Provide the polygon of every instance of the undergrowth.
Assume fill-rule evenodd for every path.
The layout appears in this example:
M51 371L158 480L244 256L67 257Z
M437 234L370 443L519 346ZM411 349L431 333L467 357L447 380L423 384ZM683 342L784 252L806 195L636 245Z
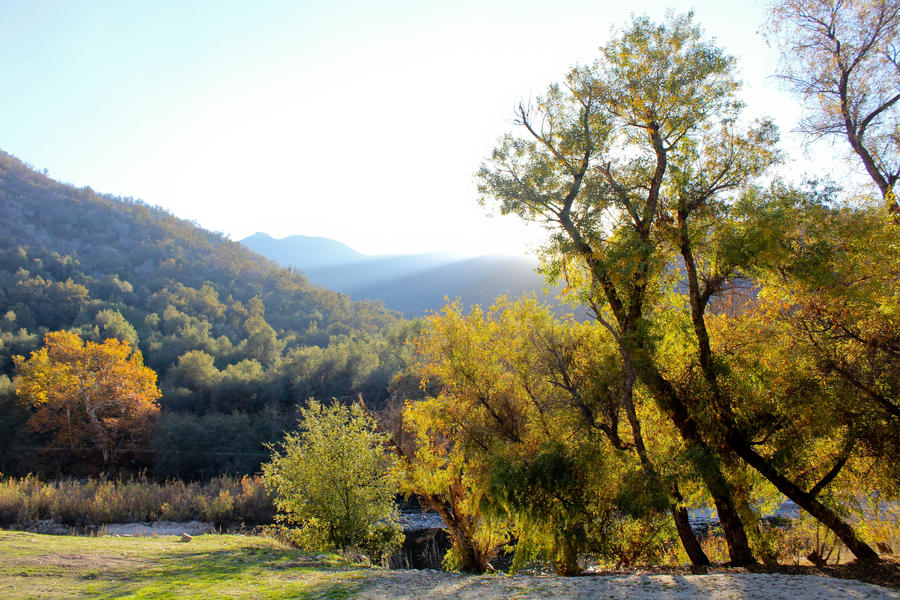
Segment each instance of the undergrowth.
M204 483L188 483L180 481L155 482L140 478L110 480L96 479L77 480L69 479L47 483L29 475L23 478L7 478L0 481L0 527L25 524L42 520L50 520L74 527L97 526L110 523L165 520L174 521L201 520L211 522L220 527L235 523L254 525L271 523L274 515L274 506L259 477L234 478L223 476Z

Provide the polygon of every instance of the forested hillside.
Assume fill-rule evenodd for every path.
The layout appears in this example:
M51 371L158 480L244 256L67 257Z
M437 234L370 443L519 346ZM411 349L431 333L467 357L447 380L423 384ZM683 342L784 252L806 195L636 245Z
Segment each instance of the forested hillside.
M69 329L92 341L115 336L135 344L159 377L163 411L155 433L155 448L147 448L142 461L162 475L197 476L227 469L248 469L265 456L260 441L279 439L282 430L295 420L294 406L310 398L353 397L360 393L375 405L386 397L387 383L403 362L398 351L412 326L378 304L351 301L347 296L316 287L296 270L282 268L232 241L131 198L118 198L55 182L6 153L0 152L0 213L4 218L0 236L0 423L0 471L29 470L40 453L45 461L66 469L65 458L37 452L42 443L22 426L28 414L12 394L12 357L35 351L48 331Z

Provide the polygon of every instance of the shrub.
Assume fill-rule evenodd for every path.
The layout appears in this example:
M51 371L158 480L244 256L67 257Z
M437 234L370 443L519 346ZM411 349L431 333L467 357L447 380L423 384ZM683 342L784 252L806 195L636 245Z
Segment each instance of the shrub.
M15 523L20 520L20 513L23 508L23 500L21 492L16 487L8 482L0 482L0 527L7 526Z
M374 557L382 557L398 547L402 539L398 511L394 503L397 484L389 474L392 458L385 450L386 435L375 432L373 421L357 406L348 407L335 403L326 407L312 400L307 408L302 410L299 433L289 433L281 444L281 452L275 452L271 461L262 467L266 486L273 495L278 514L276 519L285 523L297 525L300 544L310 550L355 549Z
M205 512L205 519L213 523L213 525L220 528L229 525L234 519L235 513L234 509L235 505L234 499L228 490L222 490L207 506Z
M20 479L12 478L0 481L0 527L22 522L48 519L76 527L135 521L208 519L220 527L236 521L255 526L272 522L274 507L260 477L246 477L239 479L220 477L204 484L173 481L158 483L139 478L135 479L102 481L93 479L44 482L31 476Z

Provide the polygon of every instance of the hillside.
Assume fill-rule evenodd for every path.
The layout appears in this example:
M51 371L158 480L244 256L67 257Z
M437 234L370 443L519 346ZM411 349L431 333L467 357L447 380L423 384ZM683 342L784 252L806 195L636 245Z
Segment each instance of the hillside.
M515 297L530 293L552 304L554 295L544 295L545 280L536 270L538 261L525 257L490 255L464 259L445 254L433 253L425 254L369 256L361 254L334 240L296 235L277 240L263 233L257 233L241 241L248 247L281 264L299 269L313 282L347 294L356 299L380 300L389 308L403 312L405 316L412 318L440 309L448 299L459 299L467 307L475 304L490 305L500 294Z
M283 268L232 241L131 198L118 198L57 182L33 170L11 155L0 152L0 213L5 217L0 237L0 402L0 471L10 473L20 461L37 460L11 451L41 441L22 437L24 413L11 396L12 356L36 350L47 330L73 329L89 340L115 336L138 344L146 363L159 374L163 412L157 437L158 452L146 451L164 474L207 474L224 469L240 470L261 456L261 441L280 437L281 429L293 425L295 405L310 398L355 397L359 392L376 404L387 396L387 385L403 359L397 349L411 330L396 314L377 304L351 301L346 295L319 288L294 269ZM215 453L224 444L235 454L211 461L203 452ZM178 449L190 439L191 453Z

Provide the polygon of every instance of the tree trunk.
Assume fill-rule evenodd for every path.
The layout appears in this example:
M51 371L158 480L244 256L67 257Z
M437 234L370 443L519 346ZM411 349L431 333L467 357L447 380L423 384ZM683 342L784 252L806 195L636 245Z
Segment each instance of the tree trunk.
M662 376L650 361L642 360L640 365L635 360L635 371L650 391L657 402L670 418L688 447L691 462L703 481L714 501L729 551L730 564L737 566L756 564L743 523L740 517L730 484L722 471L721 459L703 439L695 422L690 418L687 408L670 384Z
M727 444L733 451L761 474L783 494L835 533L859 561L880 561L878 553L858 537L850 525L845 522L833 511L819 501L811 494L804 491L783 475L764 457L755 451L733 425L728 424Z
M702 548L690 523L687 510L682 504L683 500L677 485L672 488L672 495L676 502L671 507L672 514L680 540L693 566L708 566L711 562Z
M647 477L660 484L660 478L656 469L649 457L643 437L641 424L638 418L633 398L633 389L636 377L630 357L626 349L619 347L624 361L625 373L623 384L622 402L631 427L635 448L640 460L643 469ZM687 510L682 506L683 498L676 483L672 485L671 496L673 500L670 508L681 542L693 566L706 566L710 564L709 559L703 550L689 521Z
M729 551L730 563L735 566L741 566L757 564L750 547L743 522L739 516L732 491L719 468L715 474L716 486L722 486L719 494L713 494L714 501Z
M459 556L460 562L459 571L477 574L482 574L487 570L487 566L492 556L486 555L473 540L469 518L458 518L455 511L448 508L439 496L430 494L422 497L427 506L438 513L451 535L453 546Z
M577 560L577 552L574 544L567 540L563 540L559 553L556 559L555 569L558 576L574 576L579 574L581 570L578 565Z

